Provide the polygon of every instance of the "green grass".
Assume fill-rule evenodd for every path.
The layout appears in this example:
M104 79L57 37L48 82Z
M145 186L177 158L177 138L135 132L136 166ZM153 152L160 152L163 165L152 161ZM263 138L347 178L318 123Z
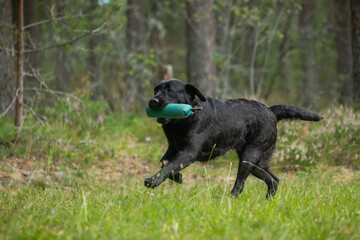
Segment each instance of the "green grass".
M140 181L133 179L123 182L96 181L90 178L79 178L71 184L63 186L61 182L42 185L32 182L26 185L9 188L1 192L0 199L1 216L0 221L0 239L7 239L360 239L360 175L355 175L345 181L335 181L334 172L319 169L309 172L304 172L291 176L282 175L279 191L273 200L265 200L266 187L262 182L253 180L247 182L244 192L237 198L229 197L230 188L225 184L201 182L193 187L167 183L154 190L146 189Z
M17 134L13 127L13 119L0 117L0 239L360 239L360 147L360 113L350 108L335 107L321 113L325 120L318 123L298 121L278 123L277 149L271 161L271 169L281 180L278 193L274 199L266 200L266 185L260 180L250 177L246 183L244 192L237 198L228 197L236 177L238 161L235 152L229 152L226 156L204 164L194 164L183 171L184 183L180 185L167 181L154 190L143 187L143 180L154 174L158 167L159 160L166 149L166 140L159 125L155 121L142 115L109 113L105 104L89 102L86 98L82 103L65 101L57 102L54 107L37 110L38 117L27 116L22 134ZM16 145L10 142L16 138L21 139Z

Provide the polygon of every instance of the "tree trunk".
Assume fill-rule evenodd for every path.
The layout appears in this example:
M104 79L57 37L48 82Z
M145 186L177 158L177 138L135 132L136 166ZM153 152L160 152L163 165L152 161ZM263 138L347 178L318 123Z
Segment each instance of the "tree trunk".
M159 74L158 74L161 79L170 79L174 78L173 67L173 66L169 64L166 64L158 67Z
M282 79L282 84L286 85L287 84L283 81L287 81L283 70L284 68L285 63L284 59L288 53L289 49L289 39L288 41L289 36L289 32L291 25L291 17L289 17L286 22L284 27L283 34L284 37L279 45L278 50L279 53L277 63L274 74L271 76L269 84L267 89L264 95L264 99L267 100L270 96L274 87L276 78Z
M143 1L141 0L128 0L127 4L126 17L127 15L126 37L127 40L126 45L129 52L136 52L143 53L144 51L144 10Z
M352 69L351 29L351 19L350 0L336 0L336 23L337 21L336 30L336 49L338 57L337 62L337 68L338 78L342 84L340 95L340 103L345 103L351 101L353 92Z
M186 30L187 44L187 75L188 81L195 84L207 95L215 97L216 95L216 79L215 81L216 68L215 64L211 57L215 50L215 31L213 7L213 0L204 1L196 0L187 1L187 26Z
M316 95L318 91L318 76L315 49L314 32L312 26L313 21L315 12L315 8L313 0L304 0L302 6L302 10L300 13L300 17L299 21L301 38L300 39L301 43L302 59L302 63L304 75L304 85L305 105L308 107L317 108Z
M352 28L351 26L352 36L352 46L353 68L353 72L352 74L354 86L353 94L355 103L360 101L360 1L358 0L351 0L351 22Z
M88 48L89 53L87 61L87 65L88 71L90 78L90 93L92 101L98 101L102 96L107 103L110 109L114 111L115 109L112 97L107 91L103 83L101 72L101 61L100 63L101 58L98 54L96 50L97 46L101 44L101 36L97 34L99 33L95 33L90 35L89 43ZM90 0L90 11L92 15L91 21L95 22L94 21L96 16L95 10L96 11L98 7L98 0ZM98 25L91 23L91 29L97 29Z
M15 83L13 78L13 74L14 66L12 57L10 52L5 51L1 50L0 53L0 115L10 106L13 101L15 94ZM0 0L0 6L1 4L0 13L0 22L4 24L4 26L0 28L0 43L1 45L10 49L13 42L11 37L12 35L11 30L12 18L12 14L11 1L7 0Z
M95 34L90 35L89 43L88 48L89 52L88 59L88 72L90 76L90 86L91 96L92 100L96 101L99 100L103 88L100 73L99 63L99 59L96 52L96 48L99 43L99 36ZM91 0L90 3L90 9L92 15L96 9L98 5L98 1L96 0ZM97 27L93 24L90 24L92 29Z
M36 6L37 0L25 0L24 3L23 10L24 8L24 26L26 26L35 22L36 22L36 10L37 4ZM31 49L35 46L31 45L36 42L37 37L38 33L38 28L36 27L32 27L26 30L27 34L25 45L25 46L27 49Z
M36 22L36 18L37 0L25 0L23 3L23 9L24 27L35 22ZM28 50L32 49L36 49L36 44L39 38L39 28L36 26L24 30L24 48ZM23 57L24 73L31 73L33 69L39 69L39 53L25 53ZM39 82L33 77L24 74L24 84L25 88L30 87L35 87L39 86ZM26 92L27 96L35 92Z
M126 91L127 91L124 95L126 100L125 102L126 108L134 108L135 103L139 103L142 107L146 105L147 100L145 97L143 83L141 78L141 74L142 68L136 58L135 54L143 54L145 49L144 20L144 2L141 0L128 0L126 14L127 18L126 31L126 47L128 54L129 59L128 59L126 68L128 72L132 72L125 75L125 79L127 87ZM131 65L129 63L133 61L135 64Z
M250 94L251 96L255 96L255 87L257 84L258 75L257 77L257 61L258 49L259 27L257 21L252 25L247 25L242 32L242 41L244 51L240 57L243 70L241 73L241 79L244 79L244 82L248 83L247 86L249 86ZM250 9L252 9L257 6L257 2L253 0L248 1L243 4Z
M18 32L17 45L17 68L16 91L16 97L15 120L15 126L20 133L22 129L23 120L22 118L23 114L23 78L24 74L23 67L23 62L24 40L24 27L23 0L18 0L18 20L17 25L19 33Z
M231 1L225 1L224 5L220 5L218 10L214 12L215 17L216 28L215 26L216 33L215 35L216 51L219 55L220 53L221 61L217 66L216 71L218 78L219 89L222 91L219 93L219 97L224 98L228 95L230 88L230 81L229 77L230 73L230 65L232 53L231 54L232 43L230 33L232 27L231 16L231 9L233 6Z
M61 91L67 91L69 86L70 78L69 60L65 51L62 47L57 50L57 54L56 61L57 59L56 70L56 75L57 89ZM67 0L59 0L58 2L57 11L58 17L64 17L65 15L65 11L67 3ZM62 23L66 25L66 22Z

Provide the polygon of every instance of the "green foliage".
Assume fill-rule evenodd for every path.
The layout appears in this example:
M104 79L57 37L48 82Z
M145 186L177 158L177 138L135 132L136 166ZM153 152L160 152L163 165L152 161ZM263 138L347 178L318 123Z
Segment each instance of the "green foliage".
M126 73L129 77L140 79L142 84L142 87L146 87L150 89L151 89L150 82L153 76L154 71L158 65L156 61L155 60L155 54L153 49L150 49L149 51L144 54L136 53L130 55L128 61L130 66Z
M7 116L3 116L5 117L0 118L0 138L1 140L6 139L10 139L13 135L14 137L15 132L15 128L14 126L13 119Z

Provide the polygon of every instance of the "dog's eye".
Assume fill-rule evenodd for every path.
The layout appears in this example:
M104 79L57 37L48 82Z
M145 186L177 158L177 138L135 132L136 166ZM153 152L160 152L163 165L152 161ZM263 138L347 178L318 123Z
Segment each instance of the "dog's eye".
M157 95L155 94L159 91L159 87L158 86L154 88L154 95Z

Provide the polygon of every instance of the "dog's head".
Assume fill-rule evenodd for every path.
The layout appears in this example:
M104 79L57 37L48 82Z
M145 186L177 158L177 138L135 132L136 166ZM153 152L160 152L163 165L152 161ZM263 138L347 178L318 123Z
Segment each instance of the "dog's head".
M161 81L155 86L154 91L154 97L149 100L149 106L154 109L160 109L164 108L167 104L172 103L180 103L192 105L196 104L196 96L205 103L206 99L199 89L190 84L185 84L181 81L176 79L167 79ZM157 121L162 124L165 124L171 121L171 119L158 118Z

